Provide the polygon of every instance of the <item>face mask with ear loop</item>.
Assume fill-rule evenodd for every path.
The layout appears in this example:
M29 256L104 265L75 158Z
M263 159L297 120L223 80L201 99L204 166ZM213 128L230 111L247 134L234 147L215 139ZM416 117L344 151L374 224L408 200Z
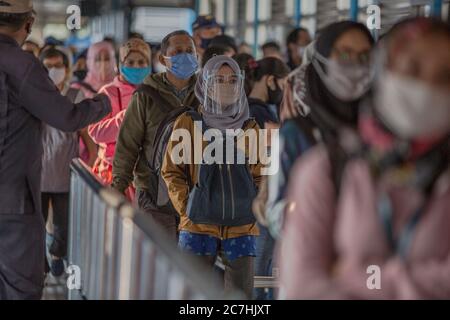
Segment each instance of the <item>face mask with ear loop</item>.
M56 86L57 86L64 82L64 81L66 77L66 69L64 68L50 68L48 71L49 76L50 78Z
M186 80L190 78L190 77L194 75L198 68L198 64L197 57L192 54L188 53L181 53L170 57L166 56L162 56L171 62L171 67L166 69L170 72L178 79Z
M387 48L382 48L382 43L376 55L377 59L375 63L378 71L375 77L375 94L374 107L376 115L383 124L395 135L401 139L409 140L433 138L450 133L450 93L446 91L437 89L419 80L398 75L392 72L387 69Z
M400 138L410 140L420 138L434 137L450 133L450 93L435 89L421 81L410 78L402 77L386 70L383 78L378 79L375 105L376 112L381 121L396 135Z
M359 99L368 92L371 87L373 80L373 69L368 65L353 63L344 64L334 60L325 57L316 51L313 56L312 63L321 80L327 88L335 97L344 102L351 102Z

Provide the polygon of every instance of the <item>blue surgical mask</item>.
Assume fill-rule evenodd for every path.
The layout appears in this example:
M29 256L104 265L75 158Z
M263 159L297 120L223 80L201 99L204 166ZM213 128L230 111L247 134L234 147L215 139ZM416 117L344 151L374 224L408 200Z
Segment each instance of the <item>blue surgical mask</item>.
M171 67L168 69L176 78L180 79L185 80L189 78L197 71L198 67L198 63L197 59L194 55L187 53L182 53L171 57L165 57L166 59L170 59L171 63Z
M139 85L143 83L144 79L151 73L151 67L135 68L123 66L121 66L120 69L121 74L123 75L126 81L130 83L135 85Z

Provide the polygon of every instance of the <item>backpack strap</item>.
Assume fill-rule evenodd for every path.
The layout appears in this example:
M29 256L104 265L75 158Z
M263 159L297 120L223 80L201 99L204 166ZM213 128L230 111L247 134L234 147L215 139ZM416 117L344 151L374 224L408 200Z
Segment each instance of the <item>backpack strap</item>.
M78 81L80 82L74 82L77 84L94 94L97 94L98 93L92 86L87 83L83 81Z
M80 91L79 89L73 88L69 88L66 93L66 97L73 103L75 103L77 97Z
M204 121L202 115L197 111L193 109L188 111L185 113L192 118L191 119L195 122L200 121L202 122L202 133L204 134L209 128Z
M200 103L197 98L195 98L191 106L190 107L196 111L198 111L199 107L200 107Z

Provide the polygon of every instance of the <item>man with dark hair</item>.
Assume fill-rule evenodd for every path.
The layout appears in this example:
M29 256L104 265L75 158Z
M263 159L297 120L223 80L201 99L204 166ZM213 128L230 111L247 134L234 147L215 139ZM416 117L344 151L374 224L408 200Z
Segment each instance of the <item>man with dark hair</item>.
M73 132L99 120L111 111L111 106L106 96L99 96L93 100L86 100L78 104L74 104L60 93L39 60L32 55L23 51L21 47L31 31L34 20L32 0L0 0L0 299L40 299L44 285L45 229L42 214L40 193L42 146L41 135L43 122L63 131Z
M169 113L183 106L193 106L198 105L194 91L196 80L196 73L198 66L196 49L193 39L186 31L181 30L170 33L162 40L159 61L166 68L166 72L150 75L144 80L144 84L134 95L127 110L118 136L113 163L113 187L123 194L133 181L136 188L136 200L140 209L149 214L165 229L172 238L176 238L178 215L171 205L158 205L159 173L150 170L149 163L154 151L154 143L158 128Z
M205 51L203 55L202 60L201 67L203 68L210 59L215 56L221 55L225 55L230 57L234 56L234 51L230 50L230 48L223 46L209 46Z
M269 57L273 57L283 60L283 57L281 52L281 48L279 44L277 42L273 41L269 41L262 45L261 50L262 48L263 53L263 57L265 58Z
M232 51L231 55L233 56L234 55L238 53L238 48L237 46L234 38L228 35L222 34L224 35L219 35L213 38L210 43L210 46L221 46L227 48L227 51Z
M286 44L287 44L288 61L287 62L288 66L293 70L301 65L302 61L303 55L307 46L311 43L312 40L309 32L306 28L300 27L290 32L287 38Z

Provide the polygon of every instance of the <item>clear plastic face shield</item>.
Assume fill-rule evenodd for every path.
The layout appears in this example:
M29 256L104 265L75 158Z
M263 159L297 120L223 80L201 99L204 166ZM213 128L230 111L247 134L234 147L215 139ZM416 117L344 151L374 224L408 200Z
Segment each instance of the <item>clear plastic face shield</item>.
M234 116L240 113L245 103L246 98L244 88L244 83L245 75L243 71L236 73L231 67L226 64L224 64L217 70L204 74L204 89L205 95L203 105L204 110L209 113L227 116Z

